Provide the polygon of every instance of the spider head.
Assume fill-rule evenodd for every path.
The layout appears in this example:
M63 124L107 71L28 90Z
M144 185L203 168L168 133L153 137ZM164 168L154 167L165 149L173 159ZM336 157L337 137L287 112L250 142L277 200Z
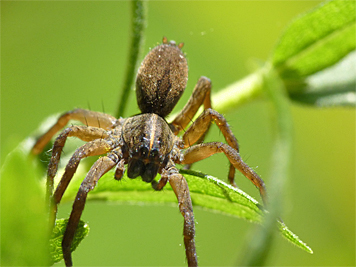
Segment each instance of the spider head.
M127 174L129 178L135 178L139 176L146 182L152 182L156 176L160 168L162 168L167 160L171 151L172 151L174 139L174 135L166 121L158 115L153 113L141 114L127 119L123 127L123 139L126 145L128 151L128 155L127 164L128 162Z

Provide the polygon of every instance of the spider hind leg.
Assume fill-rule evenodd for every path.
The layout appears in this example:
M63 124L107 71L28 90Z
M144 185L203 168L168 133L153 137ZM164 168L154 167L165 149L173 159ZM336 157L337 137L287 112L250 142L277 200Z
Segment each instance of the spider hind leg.
M259 189L261 197L265 205L267 204L267 195L265 185L263 181L242 159L239 154L237 150L228 145L224 143L218 142L213 142L209 143L206 143L195 145L189 148L185 152L184 157L183 164L191 164L198 161L202 160L214 154L219 153L224 153L230 162L233 167L237 169L255 185Z

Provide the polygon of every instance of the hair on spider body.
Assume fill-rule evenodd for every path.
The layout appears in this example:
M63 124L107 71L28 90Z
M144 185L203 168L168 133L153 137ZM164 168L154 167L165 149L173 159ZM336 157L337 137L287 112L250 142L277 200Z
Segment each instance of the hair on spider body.
M185 90L188 78L188 66L187 61L181 49L183 45L182 43L177 47L174 42L168 43L166 39L164 39L164 43L152 49L145 57L139 68L136 81L136 95L138 105L142 113L154 113L164 117L168 115L171 112Z
M154 113L144 113L127 119L123 126L123 139L129 151L127 174L129 178L135 178L140 175L145 182L151 182L156 177L159 168L163 166L168 161L170 152L171 152L174 145L175 137L166 121L161 117Z
M177 45L173 42L168 42L167 38L163 38L163 43L150 51L144 59L138 71L136 82L136 90L137 102L142 114L126 118L116 118L108 114L81 109L76 109L62 114L54 125L38 139L32 150L32 154L39 154L55 134L68 124L69 120L76 120L86 125L80 126L69 126L59 134L54 143L47 173L47 195L50 205L50 222L54 226L58 206L81 160L90 156L103 155L92 166L81 184L74 202L71 214L63 237L62 248L63 255L66 266L72 266L71 245L83 211L88 193L93 190L100 178L112 168L116 168L115 179L120 180L124 173L126 164L128 177L133 179L141 176L143 181L152 184L153 189L160 190L169 182L177 198L179 209L184 219L183 238L188 266L198 266L195 244L195 228L193 208L187 181L177 168L175 164L186 164L190 165L217 153L224 153L230 162L228 178L231 185L236 186L234 180L235 170L237 169L259 188L262 199L266 202L266 193L263 180L241 159L237 141L225 119L221 114L212 109L210 100L211 82L207 77L201 77L197 83L187 103L172 122L168 123L165 118L173 109L184 91L187 83L188 73L188 67L186 59L182 51L183 43ZM73 153L57 186L53 193L54 178L57 172L62 151L66 141L71 135L87 142ZM215 122L225 139L226 143L218 142L203 143L205 135L210 128L211 122ZM201 115L187 128L200 106L205 107ZM162 178L158 181L153 180L159 172ZM181 138L177 135L185 129L184 133Z
M168 124L163 118L170 113L180 98L186 87L188 76L188 68L187 61L181 49L183 45L182 43L177 46L174 41L168 43L165 37L162 44L152 49L145 57L139 68L136 80L136 90L137 102L142 114L127 119L123 127L123 137L126 143L131 149L127 172L128 178L135 178L140 175L145 182L151 182L156 176L161 165L168 160L167 155L172 150L174 143L174 136ZM146 133L142 138L142 133Z

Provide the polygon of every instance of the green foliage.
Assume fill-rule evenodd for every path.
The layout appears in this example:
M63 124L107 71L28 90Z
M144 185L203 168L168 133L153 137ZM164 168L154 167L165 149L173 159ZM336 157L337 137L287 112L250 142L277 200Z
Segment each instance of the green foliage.
M234 188L218 179L201 173L181 170L188 183L192 199L193 205L201 207L246 219L252 222L261 222L263 213L257 201L239 189ZM110 171L101 178L96 188L88 195L88 199L94 200L116 201L134 203L172 203L175 205L177 201L175 194L168 183L162 191L156 192L153 190L150 184L142 182L141 179L129 179L125 174L122 181L115 181L113 171ZM72 200L75 196L82 179L77 179L68 189L63 200Z
M234 216L256 223L261 223L265 212L259 203L254 199L241 190L231 186L214 177L193 171L181 170L188 183L192 200L194 206L199 206L205 209ZM116 202L138 204L161 203L177 205L177 201L176 197L169 183L163 190L155 193L150 184L142 182L141 179L129 179L125 174L121 182L114 179L114 172L110 171L101 178L97 186L88 196L88 200L97 200L111 202ZM286 239L295 245L312 254L314 252L300 239L293 233L288 228L284 223L278 222L281 233ZM72 201L76 195L79 186L84 177L77 177L77 179L71 183L64 196L62 201ZM61 229L56 229L56 236L57 242L59 245L59 236L64 234L65 227L58 227ZM81 239L87 234L86 227L83 222L80 227L85 227L79 231L82 232ZM54 257L61 260L61 250L58 248ZM277 229L275 222L273 226Z
M355 1L331 1L322 4L317 8L299 17L289 25L277 44L271 59L272 63L279 72L281 77L290 79L292 78L297 79L308 76L314 73L324 69L336 63L342 58L355 49L355 21L356 17L355 8Z
M271 66L277 71L285 86L291 100L317 106L356 106L355 88L356 84L355 72L356 58L356 41L355 37L356 31L356 1L326 1L315 9L300 16L289 25L279 40L266 65ZM262 95L265 88L263 76L264 71L260 69L244 79L233 84L212 97L217 111L224 112Z
M21 145L8 155L1 170L1 266L48 266L50 261L48 250L48 241L49 231L48 222L45 210L44 192L38 177L41 177L40 172L28 158L28 155Z
M290 25L280 39L271 57L271 61L286 85L286 89L289 91L292 99L321 106L342 105L355 105L356 101L355 94L355 69L351 66L356 64L355 53L351 54L351 58L344 58L355 49L356 41L355 37L356 31L356 18L355 1L331 1L323 4L317 8L301 16ZM326 69L336 64L339 62L338 67L332 68L325 73ZM343 58L351 63L339 63ZM334 79L325 83L325 80L328 76ZM343 77L342 81L334 77Z
M348 78L330 88L330 84L325 83L325 72L333 78L336 73L340 74L340 66L335 67L328 70L327 68L341 61L355 49L355 25L356 13L354 1L331 1L323 4L293 21L279 40L269 62L246 81L256 80L256 87L250 87L248 91L251 96L257 95L254 89L264 91L272 104L276 121L276 138L272 161L272 171L270 185L270 200L269 213L266 217L264 224L265 228L257 231L253 240L249 244L246 250L246 255L242 262L243 266L260 266L264 265L272 242L275 220L280 214L282 198L280 192L284 192L284 188L288 178L291 158L293 129L292 118L289 106L288 93L290 99L321 106L344 105L356 105L355 80L353 68L345 68L345 64L341 64L343 72L348 74ZM355 59L355 52L350 55Z
M52 259L54 263L58 262L63 259L62 247L61 245L63 238L64 233L68 222L68 219L57 219L55 225L54 229L49 241L50 252ZM71 246L71 250L73 253L83 239L88 235L89 231L89 225L82 221L80 221L74 237L73 242Z

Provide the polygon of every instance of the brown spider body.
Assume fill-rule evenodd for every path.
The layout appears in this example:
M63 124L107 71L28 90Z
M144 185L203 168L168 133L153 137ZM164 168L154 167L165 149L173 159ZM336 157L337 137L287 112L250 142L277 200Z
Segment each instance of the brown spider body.
M257 186L264 201L266 196L263 180L240 158L238 143L224 117L211 108L210 94L211 88L210 80L204 76L200 78L188 102L171 124L163 118L171 112L184 90L187 82L188 72L187 62L181 50L183 44L176 45L164 38L163 43L150 51L143 61L139 69L136 81L136 91L138 104L142 113L125 119L121 118L117 119L107 114L80 109L77 109L64 113L50 129L38 139L32 150L32 154L38 154L57 132L61 130L70 120L76 120L82 122L85 126L74 125L67 128L56 138L53 147L47 175L47 195L51 203L50 212L50 222L54 225L57 212L57 207L75 172L81 160L89 156L104 155L93 164L78 191L62 242L62 249L66 266L72 266L71 246L79 221L85 206L87 195L95 186L100 178L111 169L116 167L115 179L120 180L124 173L126 164L128 178L134 178L141 176L143 181L151 183L154 190L161 190L168 181L177 197L180 211L184 219L184 225L183 234L188 266L198 266L195 245L195 229L193 209L187 182L174 165L179 164L191 164L206 158L216 153L224 153L230 162L230 168L228 178L231 184L235 186L234 179L235 169L237 169ZM55 191L53 193L53 181L58 169L61 153L66 141L71 135L87 142L76 150L67 164L63 175ZM219 142L201 143L212 122L214 121L224 136L227 144ZM201 105L205 106L204 111L185 131L181 138L177 136L179 132L187 127ZM162 176L159 181L154 180L158 172Z
M179 46L183 46L183 44L177 46L172 42L170 43L165 43L152 49L146 56L141 65L138 71L136 82L136 93L138 105L142 113L154 113L164 117L168 115L173 109L183 93L187 84L188 74L188 67L186 59Z
M158 170L163 168L167 164L171 152L176 141L176 137L171 130L167 122L160 116L154 113L145 113L127 119L123 126L123 139L125 144L124 148L128 150L128 165L127 174L129 178L135 178L140 175L145 182L151 182L156 177Z

